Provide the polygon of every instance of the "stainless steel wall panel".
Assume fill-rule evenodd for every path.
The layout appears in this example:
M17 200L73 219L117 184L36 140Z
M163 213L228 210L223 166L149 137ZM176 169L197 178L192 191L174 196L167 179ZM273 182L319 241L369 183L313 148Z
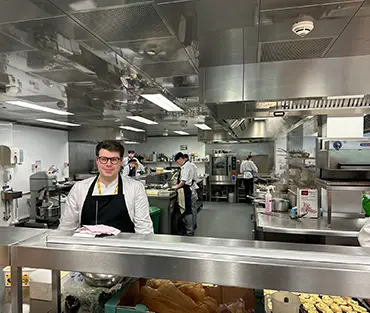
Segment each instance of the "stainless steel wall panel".
M243 101L243 65L227 65L229 66L206 67L200 68L200 72L201 96L200 102L208 102L212 103L236 101Z

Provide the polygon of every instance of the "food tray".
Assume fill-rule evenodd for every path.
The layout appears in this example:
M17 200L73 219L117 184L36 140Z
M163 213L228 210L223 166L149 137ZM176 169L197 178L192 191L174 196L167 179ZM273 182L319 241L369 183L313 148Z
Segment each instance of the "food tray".
M333 296L314 294L301 293L291 292L300 298L301 302L300 313L370 313L370 307L364 300L356 298L336 296ZM263 294L271 294L277 291L273 290L266 290Z

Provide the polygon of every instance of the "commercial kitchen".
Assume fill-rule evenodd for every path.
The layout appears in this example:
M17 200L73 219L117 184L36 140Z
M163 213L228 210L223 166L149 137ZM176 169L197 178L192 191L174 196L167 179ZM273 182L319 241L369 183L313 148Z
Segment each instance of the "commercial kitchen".
M87 312L110 313L116 312L283 313L370 313L370 252L369 248L370 179L370 0L62 0L0 0L0 267L0 312ZM122 180L143 190L146 212L154 233L105 232L107 225L80 225L77 230L64 231L58 228L61 216L71 204L71 188L96 177L100 196L101 158L96 152L97 144L108 139L126 150L121 158L105 157L105 164L112 164L133 153L145 169L140 175ZM198 217L193 236L185 236L181 231L184 206L180 190L174 190L185 170L178 161L179 151L198 169L190 183L197 186L192 198L192 210ZM134 203L139 200L124 191L118 184L110 196ZM86 232L100 228L99 235ZM98 220L98 205L96 201L96 224Z

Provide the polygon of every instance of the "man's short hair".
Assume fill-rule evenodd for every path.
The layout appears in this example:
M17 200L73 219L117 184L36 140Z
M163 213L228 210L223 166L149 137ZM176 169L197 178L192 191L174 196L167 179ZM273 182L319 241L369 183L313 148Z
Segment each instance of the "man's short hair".
M179 160L180 158L184 159L185 158L183 153L182 152L178 152L175 156L175 161Z
M122 144L115 140L105 140L100 142L99 142L96 147L96 156L99 156L99 153L102 148L111 152L119 152L121 158L123 158L124 154L124 148Z
M184 154L184 158L187 159L189 159L189 155L188 154Z

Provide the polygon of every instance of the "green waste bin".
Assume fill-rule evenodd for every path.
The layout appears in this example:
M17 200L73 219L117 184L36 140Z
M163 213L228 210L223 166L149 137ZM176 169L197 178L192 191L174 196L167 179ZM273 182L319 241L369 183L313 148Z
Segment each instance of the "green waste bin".
M150 216L152 220L154 229L154 233L158 234L159 232L159 227L160 219L161 209L157 207L151 206L149 212L150 210Z

